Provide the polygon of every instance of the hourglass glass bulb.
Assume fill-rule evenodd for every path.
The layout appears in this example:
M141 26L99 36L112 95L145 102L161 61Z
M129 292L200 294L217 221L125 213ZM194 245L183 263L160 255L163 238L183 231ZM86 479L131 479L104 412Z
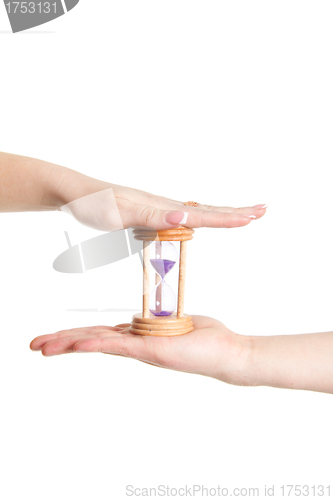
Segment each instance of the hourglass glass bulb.
M149 306L150 312L156 316L169 316L175 311L176 307L176 297L173 291L169 285L163 280L152 290L150 295Z
M165 281L165 277L175 265L177 258L177 252L175 246L171 243L166 241L160 242L160 241L155 242L154 254L154 258L150 259L150 261L157 274L160 276L161 280L150 294L150 301L149 308L152 313L157 316L166 316L170 315L175 311L176 305L176 297L170 286Z

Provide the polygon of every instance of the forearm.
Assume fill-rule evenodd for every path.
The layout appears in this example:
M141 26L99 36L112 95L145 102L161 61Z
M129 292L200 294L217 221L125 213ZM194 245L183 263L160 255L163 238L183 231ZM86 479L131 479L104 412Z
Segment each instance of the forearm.
M70 169L40 160L6 153L0 153L0 212L38 211L49 210L56 210L65 204L88 194L105 189L111 186L109 184L86 176Z
M251 347L248 359L248 373L247 384L257 386L261 385L275 387L308 390L329 393L333 393L333 332L325 332L323 333L264 337L251 337Z

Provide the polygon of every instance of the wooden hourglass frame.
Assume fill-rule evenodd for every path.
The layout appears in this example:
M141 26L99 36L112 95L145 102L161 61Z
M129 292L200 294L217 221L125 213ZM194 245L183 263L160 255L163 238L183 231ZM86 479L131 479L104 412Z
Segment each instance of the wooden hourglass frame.
M153 336L176 336L185 334L194 330L191 316L184 314L185 269L186 265L186 258L187 242L193 238L194 229L181 227L169 230L155 231L148 229L134 229L134 235L135 239L143 241L143 306L142 313L134 314L129 331L134 334ZM150 246L153 241L160 242L166 241L171 242L180 241L179 267L178 284L177 311L168 316L154 316L149 309L149 298L150 286L149 282L150 250ZM160 278L156 273L156 285Z

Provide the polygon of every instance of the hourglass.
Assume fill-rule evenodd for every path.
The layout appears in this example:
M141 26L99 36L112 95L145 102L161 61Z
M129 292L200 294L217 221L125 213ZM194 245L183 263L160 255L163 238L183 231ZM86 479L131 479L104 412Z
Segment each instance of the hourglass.
M143 241L143 308L142 313L134 315L129 332L136 334L156 336L168 336L183 335L194 330L191 317L184 312L185 271L186 259L186 247L187 241L192 239L194 231L188 228L179 227L175 229L159 231L147 229L134 229L134 238ZM176 266L178 255L176 245L179 241L179 260L178 293L177 297L167 281L169 275ZM150 270L155 271L155 285L150 293Z

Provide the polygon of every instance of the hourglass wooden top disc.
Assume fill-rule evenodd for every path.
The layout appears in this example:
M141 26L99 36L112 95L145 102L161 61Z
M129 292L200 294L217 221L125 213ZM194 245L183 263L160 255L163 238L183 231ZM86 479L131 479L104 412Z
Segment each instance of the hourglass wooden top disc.
M145 241L187 241L193 238L194 229L183 227L179 227L174 229L157 231L152 229L146 228L138 229L138 228L133 231L135 239Z

